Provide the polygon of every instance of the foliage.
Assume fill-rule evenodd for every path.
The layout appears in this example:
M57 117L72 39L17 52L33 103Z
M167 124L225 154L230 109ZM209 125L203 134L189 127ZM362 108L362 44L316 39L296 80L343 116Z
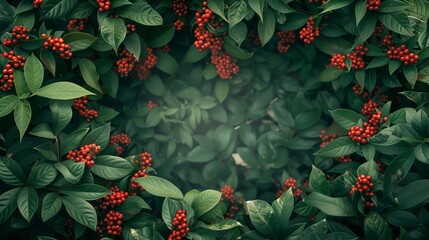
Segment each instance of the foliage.
M0 1L1 56L0 103L0 234L4 239L28 238L47 239L246 239L424 239L429 233L429 166L429 87L429 37L428 33L429 5L425 0L383 0L380 5L375 0L245 0L169 1L121 0L36 0Z

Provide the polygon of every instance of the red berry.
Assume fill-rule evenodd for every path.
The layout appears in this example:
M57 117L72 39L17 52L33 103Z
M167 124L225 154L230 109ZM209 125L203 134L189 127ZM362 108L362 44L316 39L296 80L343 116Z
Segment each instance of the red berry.
M304 43L309 44L316 39L314 38L318 36L319 36L319 27L314 28L314 25L315 23L312 16L310 16L310 17L306 24L306 27L304 27L299 31L300 36L299 36L301 40L303 40Z

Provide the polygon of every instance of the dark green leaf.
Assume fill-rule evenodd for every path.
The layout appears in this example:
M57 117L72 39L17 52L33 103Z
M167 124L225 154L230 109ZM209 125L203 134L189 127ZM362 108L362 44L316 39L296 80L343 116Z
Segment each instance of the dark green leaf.
M100 25L100 31L102 36L106 43L108 43L113 49L116 53L117 53L119 46L124 40L126 36L126 33L127 29L123 19L121 18L112 18L108 17L104 19Z
M75 99L84 96L90 95L94 95L95 94L81 87L76 84L69 82L56 82L51 84L50 84L43 87L37 90L34 94L38 96L47 98L51 99L64 100Z
M106 124L106 125L101 126L92 130L82 141L81 145L91 144L95 143L97 145L101 146L101 149L103 149L108 145L110 137L110 133L111 127L110 129L110 124Z
M62 201L61 197L57 194L53 192L49 193L44 197L42 207L41 214L43 222L47 221L56 215L60 210L62 205Z
M164 83L158 75L154 75L145 80L144 82L146 89L151 93L157 96L162 96L165 94L166 90Z
M344 156L349 155L357 151L358 147L357 143L353 141L348 136L346 137L341 137L334 140L329 143L324 147L315 153L315 155L318 155L324 157L332 157L332 158Z
M159 177L153 176L146 176L148 177L135 178L134 181L138 183L149 193L156 196L163 197L168 197L178 199L183 199L183 193L173 184L167 180L164 179Z
M366 216L365 220L365 224L364 227L365 231L365 235L366 239L370 240L387 239L392 239L393 237L391 229L387 223L380 215L373 211L372 211Z
M8 220L13 213L17 207L17 201L18 195L20 192L22 188L18 187L19 188L14 188L0 195L0 224L2 224Z
M77 2L77 0L44 0L41 10L41 14L43 18L61 18L68 14L75 6Z
M272 208L278 219L281 219L282 223L282 224L286 225L288 222L294 208L294 197L292 192L292 188L290 188L285 192L278 198L272 203Z
M226 17L225 16L224 11L225 5L224 0L207 0L208 6L208 8L218 15L218 16L222 17L225 21L228 21Z
M40 58L43 63L45 66L54 77L55 77L56 71L56 61L54 56L52 52L51 51L41 50L40 53Z
M98 39L90 34L81 32L73 32L66 34L63 38L64 42L70 45L71 46L71 50L72 52L77 51L84 50L90 47L90 46Z
M87 184L68 186L70 187L61 187L60 191L58 192L67 195L72 196L86 200L95 200L100 199L109 194L110 194L110 191L106 188L100 185L85 183Z
M264 46L272 37L274 33L275 29L276 22L274 14L269 8L268 8L264 10L263 15L263 22L261 18L258 23L258 34L261 41L262 46Z
M310 191L315 192L316 192L329 196L331 192L330 189L330 184L328 180L326 179L326 175L319 169L313 165L310 175L309 183Z
M1 156L0 157L0 180L9 185L16 186L21 186L25 185L26 179L26 178L23 171L17 162L13 159Z
M8 95L1 98L0 99L0 117L3 117L7 115L12 112L15 108L18 102L20 102L19 98L17 96L13 95Z
M355 216L351 203L345 198L335 198L329 197L320 193L314 192L309 195L303 199L304 203L317 208L326 214L333 216L344 217L348 217Z
M40 163L42 164L35 165L32 169L29 175L28 180L28 184L36 188L41 188L45 187L54 181L57 175L57 171L54 166L53 164L44 163Z
M329 112L331 113L331 114L336 123L340 125L342 127L346 129L348 129L352 127L357 125L358 121L361 119L359 114L353 111L346 109L337 109Z
M29 222L30 222L38 208L38 196L36 190L32 187L23 187L20 192L17 199L17 205L20 212L25 219Z
M21 101L17 103L17 104L14 111L14 117L15 123L19 131L20 135L20 139L22 142L22 139L29 125L31 119L32 113L31 107L29 102L27 101Z
M25 79L25 76L23 72L19 70L14 70L14 80L15 88L17 95L20 99L26 99L30 95L30 91L27 85L27 83Z
M33 54L31 54L29 58L26 60L24 68L24 73L26 82L29 89L29 90L33 93L40 88L43 82L44 74L44 69L42 64L37 57Z
M136 215L143 209L149 209L150 211L151 207L143 200L143 198L136 196L129 196L124 203L123 203L117 207L117 210L123 214L124 216L124 220L128 220L135 216Z
M98 75L96 67L94 63L88 59L82 57L79 61L79 67L83 78L86 83L92 88L100 92L102 92L101 88L99 84L99 75Z
M399 14L383 14L378 17L380 21L385 27L394 32L400 34L407 36L412 36L413 34L409 31L410 27L410 23L408 18L406 14L402 13L397 13Z
M211 190L206 190L204 191L199 193L194 199L192 203L192 207L195 213L195 218L198 219L198 218L212 209L218 204L222 195L219 191Z
M276 215L273 209L269 204L264 201L260 200L254 200L252 201L247 201L246 204L250 219L252 223L256 230L264 236L270 239L278 239L277 236L279 229L279 220Z
M102 156L96 157L94 166L90 169L93 173L105 179L112 180L117 180L122 178L128 175L133 171L134 167L126 160L120 157L114 156L104 155Z
M241 21L243 20L247 13L247 4L243 1L242 0L234 3L228 8L228 15L227 13L229 24L229 28L232 28Z
M146 26L154 26L161 25L163 24L163 20L161 15L157 12L145 1L140 1L121 9L118 13L121 17L124 17Z
M83 225L95 231L96 230L97 222L97 216L96 212L94 208L91 204L86 201L79 198L74 197L70 196L63 196L62 199L64 205L67 212L74 220Z

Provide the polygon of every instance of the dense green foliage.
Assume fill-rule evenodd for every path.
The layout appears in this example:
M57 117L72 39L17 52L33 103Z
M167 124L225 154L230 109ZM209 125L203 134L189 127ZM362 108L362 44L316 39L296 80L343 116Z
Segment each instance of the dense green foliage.
M429 3L425 0L365 0L206 0L35 0L9 1L0 0L0 67L2 71L0 81L0 232L1 239L181 239L273 239L426 239L429 234L429 86Z

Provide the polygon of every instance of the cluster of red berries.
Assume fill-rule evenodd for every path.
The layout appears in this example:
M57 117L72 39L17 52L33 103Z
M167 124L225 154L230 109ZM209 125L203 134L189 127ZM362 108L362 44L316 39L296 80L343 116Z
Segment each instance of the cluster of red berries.
M68 44L64 43L64 42L63 38L56 38L51 36L50 35L44 43L44 48L47 49L51 48L52 50L57 52L58 54L59 52L60 57L66 60L68 60L72 57L71 46ZM42 34L43 39L44 38L47 37L46 34Z
M148 110L152 110L154 107L158 106L158 104L153 102L152 100L149 100L147 104L147 107L150 109Z
M276 195L278 199L284 192L285 192L290 188L292 188L293 196L297 199L299 199L300 198L302 194L302 190L298 187L296 185L297 180L292 177L286 179L283 185L283 188L278 190L277 195Z
M257 35L255 30L249 30L248 34L248 38L255 46L259 46L261 45L261 41L258 35Z
M123 216L123 214L118 211L112 211L107 212L103 221L99 221L96 229L100 236L100 238L102 238L106 237L106 234L111 237L120 236L122 232Z
M319 137L321 141L320 148L323 148L325 146L330 142L337 138L338 136L335 134L334 133L326 134L326 130L322 130L319 136Z
M277 51L280 53L287 53L292 44L294 43L296 38L296 33L295 35L294 31L280 31L276 33L278 34L279 40L277 46Z
M378 103L371 99L364 103L362 110L361 108L361 113L368 119L369 119L373 116L372 115L377 113L376 109L380 110L381 108Z
M85 24L88 20L88 17L84 18L78 18L70 19L67 26L68 31L73 31L75 29L79 32L83 31L85 28Z
M350 155L345 155L347 156L343 156L336 158L333 159L336 161L342 163L346 163L351 162L353 161Z
M385 122L389 119L386 117L382 117L381 111L380 113L375 109L380 109L379 105L375 102L370 99L368 102L366 102L361 110L362 114L368 119L368 122L364 122L362 125L363 127L358 126L354 126L350 128L348 134L351 139L356 142L364 144L368 142L368 139L374 135L378 132L380 123Z
M171 50L169 45L168 44L161 47L157 48L158 51L165 53L169 53L170 51Z
M307 20L306 26L301 29L299 33L300 35L299 37L304 43L309 44L314 41L315 37L318 37L319 35L319 27L314 28L314 20L312 16L311 15L308 21Z
M179 240L184 239L189 231L189 229L187 225L186 210L180 209L178 211L177 209L175 216L172 221L172 225L174 226L174 229L170 235L169 234L168 240Z
M14 51L10 51L8 52L2 52L1 56L11 61L11 62L6 64L2 72L2 76L0 79L0 89L3 91L7 91L11 90L14 84L14 69L19 68L23 68L25 64L26 59L20 55L15 56L15 55Z
M239 66L236 63L236 59L233 59L229 53L225 51L222 51L212 50L211 61L211 63L215 66L216 70L216 72L222 80L223 79L231 79L233 75L237 74L239 70Z
M33 0L33 7L36 8L36 9L41 7L43 3L43 0Z
M4 45L7 46L17 46L21 40L29 40L29 35L27 34L31 31L30 30L29 28L26 28L21 25L16 25L18 26L14 26L12 30L12 37L11 39L5 38L3 42Z
M363 123L364 128L363 128L359 126L354 126L350 128L348 134L351 139L356 142L364 144L367 143L369 138L376 134L377 130L376 127L372 126L368 126L370 125L366 122Z
M360 192L365 198L369 198L375 195L374 194L372 191L371 191L374 186L374 184L370 181L372 180L371 176L361 174L363 175L358 176L357 181L355 185L352 185L350 190L349 194L351 197L354 193L356 191ZM367 200L365 203L365 206L368 207L374 207L374 203L371 202Z
M355 94L356 95L361 96L365 99L368 99L373 97L377 95L381 92L381 90L380 86L376 86L370 95L369 90L368 92L367 88L364 88L362 91L362 87L357 83L352 87L352 89ZM386 102L390 99L389 98L386 94L381 94L379 97L379 101L382 102Z
M99 152L101 150L101 146L99 146L95 144L88 144L83 146L79 149L69 151L68 156L67 154L67 159L72 160L76 162L84 162L86 166L86 167L90 168L94 165L94 161L96 156Z
M389 49L393 47L394 47L393 41L392 40L393 36L389 34L389 35L384 36L383 40L382 40L381 44L389 48Z
M172 3L172 7L176 16L179 18L183 18L187 13L188 11L188 7L185 0L174 0ZM183 20L179 19L177 19L174 23L173 25L175 26L176 30L182 30L185 24Z
M134 55L124 48L119 54L119 58L120 57L116 62L116 70L118 74L120 74L121 77L125 77L128 76L131 71L133 71L135 66L138 61L134 56Z
M130 180L131 182L131 187L134 189L139 189L142 191L145 189L139 184L133 181L135 177L136 178L149 176L149 174L145 172L147 168L151 167L152 165L152 158L151 154L147 152L143 152L140 156L140 160L136 159L134 162L140 167L140 170L139 170L134 174Z
M110 0L97 0L97 2L99 6L99 12L101 12L109 10L110 8L111 3Z
M365 67L365 63L363 59L363 57L366 53L368 50L367 46L366 48L363 44L358 46L357 46L353 52L349 53L345 56L341 54L337 54L339 53L333 55L330 61L331 62L331 66L334 66L338 68L336 69L343 70L347 69L345 62L346 58L349 58L351 61L351 68L355 70L362 69L366 68Z
M416 64L419 58L418 54L412 53L409 50L406 46L407 45L402 45L398 48L392 47L387 52L388 57L392 59L399 59L405 65L411 65Z
M112 145L116 145L116 150L118 154L119 155L121 155L122 154L124 150L124 146L127 146L131 144L131 139L127 134L123 133L122 134L114 135L111 136L109 144Z
M233 219L235 215L235 214L238 210L240 208L236 205L232 205L225 214L225 218L226 220L231 219Z
M111 187L110 190L111 193L103 198L104 199L100 199L97 201L101 203L100 204L97 208L99 208L105 211L116 206L118 206L123 203L127 199L128 195L128 192L127 192L120 190L118 186L113 186L115 187Z
M131 33L132 32L136 32L136 25L134 24L126 24L127 30L127 34Z
M366 6L367 10L371 11L375 11L379 10L381 2L381 0L367 0Z
M381 37L383 32L385 28L385 26L384 25L380 23L379 25L378 23L374 31L373 35L377 37Z
M152 70L155 66L158 60L158 59L151 48L147 48L147 54L146 58L144 62L139 61L135 67L134 73L137 78L141 80L147 80L151 75L151 68Z
M208 7L207 8L208 4L205 0L202 4L203 5L202 9L198 10L195 15L196 23L197 27L194 31L194 35L196 39L195 43L194 44L198 50L203 51L209 48L211 44L214 34L207 30L206 27L206 23L207 25L212 18L213 14L213 13Z
M78 111L80 116L86 118L86 121L89 122L95 118L99 117L98 116L98 111L92 109L88 109L87 104L88 106L88 101L87 96L83 96L74 100L73 105L74 109Z
M223 200L228 199L231 203L235 202L235 199L234 194L235 190L229 185L226 185L220 189L220 191L222 194L222 196L220 200L225 201Z

